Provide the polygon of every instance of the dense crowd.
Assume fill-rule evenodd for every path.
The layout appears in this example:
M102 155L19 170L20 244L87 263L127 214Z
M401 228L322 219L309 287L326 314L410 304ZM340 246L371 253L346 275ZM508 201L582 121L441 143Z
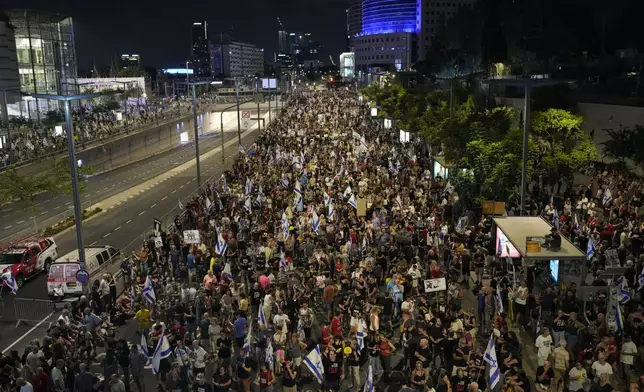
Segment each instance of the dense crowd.
M598 200L594 185L616 196L600 214L582 204L580 210L546 206L542 213L556 225L552 236L566 235L582 249L588 249L588 267L598 284L610 249L617 249L618 263L629 268L619 285L621 311L611 317L607 295L581 303L577 284L535 279L544 274L539 265L523 269L520 261L502 260L496 255L494 226L490 217L460 219L452 214L458 196L448 181L432 175L432 161L422 143L398 143L373 121L355 93L341 90L330 92L300 92L290 98L278 117L218 180L189 201L171 226L152 234L121 266L129 292L120 302L112 292L110 275L97 281L89 298L83 298L50 329L42 344L36 341L21 358L17 352L3 358L5 379L2 386L20 386L21 392L98 391L130 392L130 379L140 392L145 391L144 366L150 360L159 388L171 392L274 391L292 392L319 385L322 390L464 392L499 390L517 392L568 390L613 391L613 385L644 392L644 381L632 367L642 364L642 308L636 299L641 268L641 216L635 204L642 190L620 174L599 173L588 188ZM132 346L109 331L134 313L140 335ZM101 378L87 371L101 344L104 348ZM536 370L527 370L532 349L536 350ZM589 198L584 190L570 198Z
M168 119L179 115L191 113L192 104L190 99L182 97L174 100L153 100L135 99L132 103L122 104L120 111L122 117L118 118L115 110L106 110L104 105L85 105L72 107L72 122L74 129L75 145L83 147L93 142L110 138L120 134L130 132L139 127ZM12 162L17 163L40 157L66 149L66 135L63 128L63 132L57 135L53 128L45 129L40 128L15 130L12 131ZM0 149L0 168L9 164L9 155L7 147L3 145ZM205 96L199 99L198 106L216 103L215 97ZM62 110L59 117L64 118Z

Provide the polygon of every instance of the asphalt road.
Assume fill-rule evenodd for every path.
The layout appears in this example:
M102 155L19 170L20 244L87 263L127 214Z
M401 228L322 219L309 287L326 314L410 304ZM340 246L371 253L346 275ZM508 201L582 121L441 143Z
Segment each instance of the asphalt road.
M81 195L81 201L84 208L126 190L134 185L144 182L161 174L172 168L189 160L194 156L194 149L192 145L186 145L115 170L90 177L86 180L84 191ZM73 214L72 196L68 195L61 195L55 196L48 193L43 193L36 196L36 210L34 214L24 208L24 204L20 202L11 203L0 207L0 243L4 243L28 236L36 231L35 227L41 228L50 226L63 219ZM206 152L221 142L218 132L213 135L206 135L200 139L200 150ZM224 125L229 132L237 129L236 121ZM248 104L242 108L249 109L257 108L256 104ZM225 136L226 140L235 136L231 133ZM213 124L218 130L220 124Z

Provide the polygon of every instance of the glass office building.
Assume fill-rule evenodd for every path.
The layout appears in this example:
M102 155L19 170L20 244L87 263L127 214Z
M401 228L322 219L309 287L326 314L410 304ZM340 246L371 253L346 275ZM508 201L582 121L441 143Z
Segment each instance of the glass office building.
M11 24L15 27L15 39L21 90L26 94L45 94L66 95L78 93L78 85L63 83L67 81L77 81L77 69L74 40L74 31L71 17L29 10L7 10ZM21 102L19 107L12 108L14 113L34 119L38 119L49 110L59 107L59 102L25 97Z

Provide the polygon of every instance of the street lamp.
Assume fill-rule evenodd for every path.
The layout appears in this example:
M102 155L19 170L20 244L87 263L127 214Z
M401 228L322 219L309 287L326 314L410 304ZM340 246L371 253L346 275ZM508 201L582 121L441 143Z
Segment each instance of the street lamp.
M528 147L531 113L531 95L532 89L539 87L556 85L569 82L564 80L526 78L522 79L503 79L490 79L483 82L488 83L494 83L502 85L519 86L524 88L524 103L523 140L522 163L520 201L520 215L524 215L525 209L525 203L527 184L527 169Z
M192 105L194 128L195 149L196 159L197 183L199 189L201 186L200 157L199 150L198 120L197 117L196 94L196 85L202 85L211 84L211 81L202 81L198 82L177 82L177 84L184 84L188 86L192 86Z
M82 225L82 213L78 185L78 181L76 167L77 163L75 158L73 133L70 106L70 101L94 98L101 95L98 93L84 94L70 96L43 94L31 94L35 98L46 99L64 102L64 107L66 127L66 132L70 173L72 184L72 190L75 222L80 268L85 270L85 256L83 240Z
M225 163L224 144L224 136L223 117L224 113L228 110L237 107L239 111L239 104L237 103L235 104L230 106L222 110L220 114L220 124L221 142L222 164L223 169L225 170ZM252 100L248 100L242 103L244 104L248 103L253 101Z

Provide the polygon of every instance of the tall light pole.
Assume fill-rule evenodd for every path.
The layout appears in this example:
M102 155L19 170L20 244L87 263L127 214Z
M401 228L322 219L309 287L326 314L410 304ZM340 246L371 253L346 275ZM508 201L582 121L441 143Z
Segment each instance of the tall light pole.
M201 186L200 157L199 148L199 139L197 110L196 93L196 85L202 85L211 84L213 81L202 81L198 82L177 82L177 84L184 84L192 87L192 106L194 129L195 151L196 160L197 180L198 188L202 187Z
M485 82L503 85L519 86L524 88L524 93L523 134L522 168L521 175L520 204L520 215L524 215L525 211L526 197L526 191L528 186L527 171L527 166L529 143L529 138L531 115L531 93L533 88L563 84L569 82L564 80L542 79L524 78L526 79L508 79L502 78L500 79L490 79Z
M220 126L221 142L222 162L222 166L225 170L225 165L224 144L224 133L223 116L226 111L233 108L238 107L238 106L237 102L236 104L230 106L222 110L220 114ZM242 103L245 103L252 102L252 100L250 100Z
M92 94L83 94L70 96L42 94L32 94L34 98L46 99L64 102L64 107L69 164L72 187L72 191L77 242L79 257L79 261L81 269L85 269L85 257L82 227L82 212L80 200L76 167L77 163L75 158L74 147L74 143L70 105L70 101L86 99L91 99L101 95L97 92Z

